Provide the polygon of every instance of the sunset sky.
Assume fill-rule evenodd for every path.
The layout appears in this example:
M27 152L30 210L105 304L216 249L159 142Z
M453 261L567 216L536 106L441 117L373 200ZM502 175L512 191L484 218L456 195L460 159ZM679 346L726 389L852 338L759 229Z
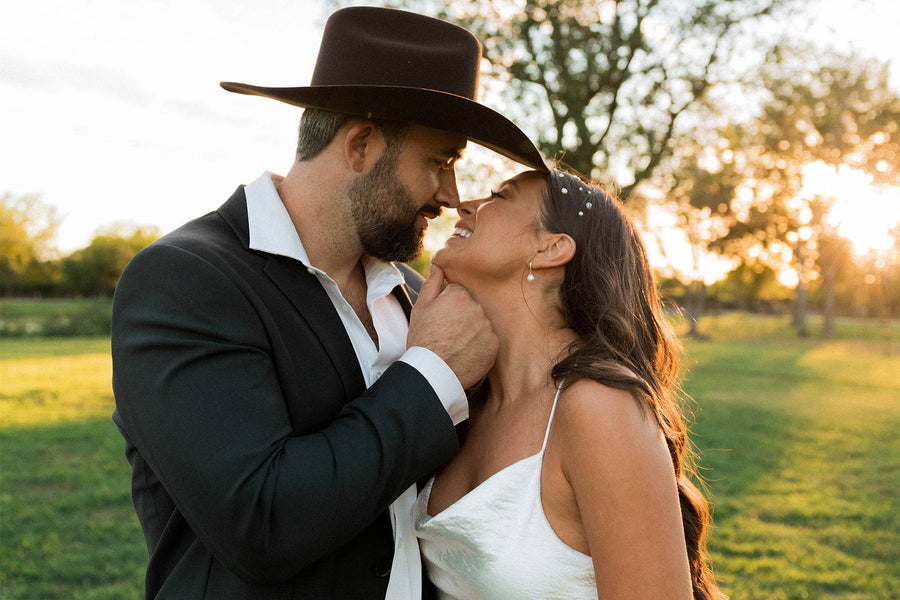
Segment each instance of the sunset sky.
M325 17L323 3L313 0L28 0L0 0L0 193L37 193L63 216L57 241L64 253L86 245L97 228L119 221L158 226L164 233L193 217L217 208L239 184L249 182L265 170L285 173L292 160L299 109L270 100L227 93L217 85L222 80L282 86L308 85ZM818 35L843 49L855 47L870 55L892 60L892 83L900 90L900 48L895 33L900 20L900 1L823 0L823 25ZM888 212L868 221L900 221L900 195L886 201L857 200L856 211L847 211L848 219L855 213ZM520 125L531 134L528 122Z

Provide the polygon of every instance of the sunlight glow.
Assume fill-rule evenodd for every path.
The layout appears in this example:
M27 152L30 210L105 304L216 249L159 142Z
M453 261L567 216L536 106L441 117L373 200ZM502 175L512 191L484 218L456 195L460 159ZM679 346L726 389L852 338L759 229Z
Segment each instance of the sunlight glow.
M797 272L794 268L788 268L778 272L777 278L780 284L789 288L795 288L799 282L799 276Z
M675 277L684 284L701 279L706 285L711 285L725 277L736 265L736 258L722 256L712 252L694 249L698 254L693 253L684 228L678 224L675 215L671 212L671 208L657 204L649 204L647 210L643 238L651 265L659 270L665 275Z
M838 169L817 161L804 169L804 186L801 192L807 198L818 196L833 198L834 203L826 219L843 236L852 242L855 252L862 255L871 250L889 250L894 247L894 240L890 234L891 229L900 224L900 186L875 186L872 182L872 176L843 164Z

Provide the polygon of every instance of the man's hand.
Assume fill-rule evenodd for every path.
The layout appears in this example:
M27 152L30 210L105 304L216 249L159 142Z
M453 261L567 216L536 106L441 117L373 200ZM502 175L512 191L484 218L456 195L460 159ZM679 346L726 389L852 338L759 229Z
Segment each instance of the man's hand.
M445 276L439 267L432 265L428 278L423 283L417 300L411 314L407 343L407 347L418 346L427 348L442 358L458 377L464 389L471 387L485 375L494 363L499 345L499 341L481 307L461 285L451 283L442 291Z

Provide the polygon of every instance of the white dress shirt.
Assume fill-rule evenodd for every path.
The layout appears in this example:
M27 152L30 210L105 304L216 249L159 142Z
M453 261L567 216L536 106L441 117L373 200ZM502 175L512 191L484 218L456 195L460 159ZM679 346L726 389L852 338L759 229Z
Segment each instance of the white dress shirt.
M464 390L452 370L436 354L422 347L406 348L408 323L400 303L390 292L404 281L401 272L392 264L365 256L363 262L367 286L366 302L372 318L379 344L375 344L351 306L344 298L339 288L329 275L311 264L294 225L276 190L269 173L265 173L244 188L247 201L251 249L292 258L306 266L308 271L316 276L334 305L354 348L367 387L371 386L393 362L400 360L417 369L430 383L455 425L468 418L468 405ZM420 600L422 571L418 543L413 529L412 510L417 495L416 486L412 484L390 506L395 546L386 600Z

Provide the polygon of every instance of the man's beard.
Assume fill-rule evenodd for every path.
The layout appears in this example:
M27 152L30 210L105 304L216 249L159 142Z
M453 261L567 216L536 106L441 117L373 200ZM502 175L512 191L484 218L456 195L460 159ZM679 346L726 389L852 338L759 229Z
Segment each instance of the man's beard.
M399 180L397 149L389 147L369 174L359 177L348 185L347 192L351 202L351 211L363 251L370 256L389 262L406 262L414 259L422 253L425 229L419 226L420 213L411 194ZM436 216L440 213L440 208L429 211ZM427 207L421 211L429 212Z

